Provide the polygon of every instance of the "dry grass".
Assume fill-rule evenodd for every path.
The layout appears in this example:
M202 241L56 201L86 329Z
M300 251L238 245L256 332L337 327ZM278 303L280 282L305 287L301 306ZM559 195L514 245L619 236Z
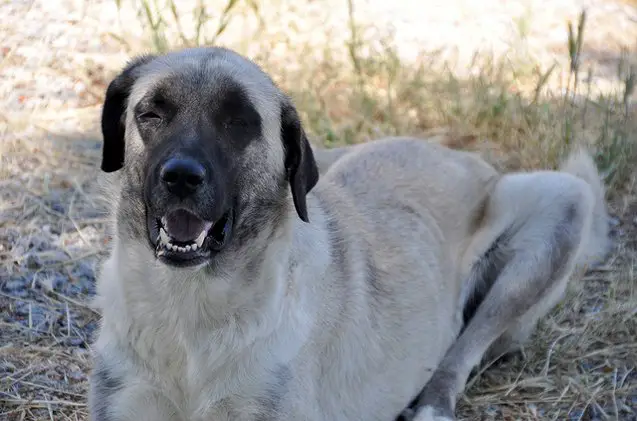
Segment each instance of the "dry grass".
M303 39L296 30L291 3L263 8L259 2L231 1L208 9L199 35L182 2L176 9L180 24L177 28L171 9L139 8L142 27L130 35L113 30L104 43L122 42L128 55L146 49L165 49L186 43L195 44L216 39L256 58L293 97L315 142L328 146L360 142L390 134L425 136L438 133L452 147L477 150L502 169L552 168L574 144L583 143L596 148L598 164L606 176L617 248L608 261L571 286L567 299L545 319L522 356L479 369L459 404L459 416L472 420L633 420L637 419L637 218L637 179L634 167L637 150L636 110L632 103L636 54L614 52L612 83L597 84L583 64L588 33L578 31L575 13L572 41L562 48L563 60L553 67L525 54L524 20L517 20L518 37L508 55L477 54L461 72L445 52L426 52L407 62L391 36L357 20L358 10L344 8L344 26L333 36ZM112 68L76 66L69 70L61 63L48 68L78 78L85 86L84 101L71 110L42 109L0 114L0 339L0 420L87 420L84 397L90 362L87 349L99 316L89 307L93 272L108 240L95 180L100 146L96 136L99 104L105 85L120 63ZM52 128L57 120L68 120L84 129L79 135ZM252 22L257 35L244 43L242 22ZM281 14L286 30L259 26ZM11 290L12 282L22 279L27 283L25 289ZM16 58L8 54L0 65ZM289 61L303 51L302 60Z
M86 419L84 399L86 388L86 374L90 368L89 349L90 335L96 328L98 316L90 307L88 299L93 292L93 270L103 247L104 223L95 194L91 176L94 172L98 149L89 147L84 139L63 138L39 134L34 138L5 139L3 146L0 215L0 306L2 317L0 321L0 420L49 420ZM13 290L10 283L25 282L26 288Z

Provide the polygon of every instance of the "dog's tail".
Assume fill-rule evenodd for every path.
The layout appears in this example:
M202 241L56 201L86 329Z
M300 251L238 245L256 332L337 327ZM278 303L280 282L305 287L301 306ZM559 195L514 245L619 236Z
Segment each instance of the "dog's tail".
M591 225L591 232L578 260L577 266L582 268L595 266L603 262L611 250L612 243L610 235L610 219L608 213L605 195L605 187L603 181L591 156L584 148L579 148L571 153L561 164L559 170L566 173L573 175L585 181L590 187L592 191L594 199L594 204Z

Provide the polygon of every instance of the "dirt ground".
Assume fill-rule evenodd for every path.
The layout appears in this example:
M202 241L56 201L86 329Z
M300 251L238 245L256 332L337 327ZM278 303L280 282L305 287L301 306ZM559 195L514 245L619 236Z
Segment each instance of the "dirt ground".
M87 420L85 397L90 360L90 343L100 317L89 305L95 290L95 274L109 244L103 201L99 194L100 135L98 130L101 101L108 81L132 54L149 48L130 2L123 1L124 12L119 13L114 0L0 0L0 420ZM470 420L637 420L637 236L637 207L635 177L630 177L620 190L609 192L616 250L606 263L590 272L541 326L524 356L493 366L474 377L460 403L459 417ZM540 64L566 66L566 21L575 19L583 6L588 10L588 24L582 67L592 68L590 83L596 91L607 92L618 87L617 68L624 46L633 46L637 38L637 9L634 2L601 0L548 0L544 1L460 0L406 2L354 1L357 21L367 25L370 38L392 35L404 63L429 54L455 58L453 69L459 74L467 73L475 51L491 51L497 55L518 47ZM271 68L292 69L304 60L326 59L317 52L332 48L334 57L347 56L345 45L349 36L347 3L335 0L279 1L261 4L261 23L249 15L237 17L218 41L255 57L267 57ZM557 90L567 70L561 70L552 82ZM185 10L192 10L190 0L178 3Z

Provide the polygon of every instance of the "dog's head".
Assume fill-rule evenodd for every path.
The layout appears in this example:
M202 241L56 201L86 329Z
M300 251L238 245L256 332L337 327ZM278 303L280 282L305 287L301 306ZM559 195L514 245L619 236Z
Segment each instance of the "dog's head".
M101 121L104 141L101 167L104 172L123 171L118 210L118 235L146 243L161 262L175 267L200 266L213 261L222 253L248 246L249 240L290 215L309 222L305 196L318 182L318 172L311 148L296 111L290 100L257 65L233 51L221 48L193 48L157 56L143 56L132 60L108 86Z

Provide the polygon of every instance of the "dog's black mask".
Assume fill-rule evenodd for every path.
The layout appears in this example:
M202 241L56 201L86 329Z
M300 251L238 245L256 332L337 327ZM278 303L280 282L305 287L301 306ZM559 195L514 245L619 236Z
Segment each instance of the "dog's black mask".
M242 154L251 142L264 142L262 118L245 88L230 77L215 77L215 84L209 83L203 71L179 72L170 73L155 84L134 104L128 103L130 93L137 80L144 75L144 67L154 60L154 56L143 56L133 61L112 81L107 90L102 117L102 129L104 140L102 170L106 172L117 171L125 166L125 111L127 107L143 145L142 164L134 170L143 180L142 196L145 205L148 240L160 260L173 266L192 266L204 263L228 245L236 228L241 172L247 170L241 161ZM281 138L285 151L284 173L289 182L296 211L302 220L309 222L305 197L318 181L318 172L311 149L296 112L289 101L273 98L280 110L281 120ZM214 59L216 49L210 49L210 59Z

